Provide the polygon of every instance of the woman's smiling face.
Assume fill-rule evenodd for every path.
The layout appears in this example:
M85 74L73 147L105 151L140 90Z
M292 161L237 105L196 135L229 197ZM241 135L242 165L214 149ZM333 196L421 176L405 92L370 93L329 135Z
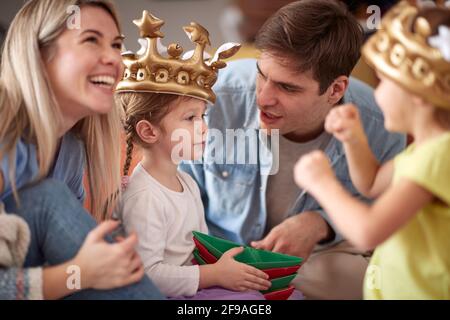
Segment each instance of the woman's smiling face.
M102 8L86 5L81 8L81 24L79 29L67 29L58 37L53 47L46 52L46 68L52 88L62 112L63 117L74 124L79 120L90 115L108 113L114 106L113 94L117 84L123 74L123 66L121 57L122 37L112 16Z

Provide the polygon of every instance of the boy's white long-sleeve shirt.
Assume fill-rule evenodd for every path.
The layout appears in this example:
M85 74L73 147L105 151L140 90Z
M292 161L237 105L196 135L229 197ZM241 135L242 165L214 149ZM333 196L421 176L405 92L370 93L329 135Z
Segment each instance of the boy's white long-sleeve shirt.
M187 174L179 171L178 177L183 187L183 192L175 192L163 186L144 169L139 163L133 172L123 196L120 208L126 233L136 232L138 236L137 252L140 254L146 273L164 294L169 297L184 296L192 296L198 291L199 281L199 267L191 263L194 246L192 230L208 233L204 215L204 211L198 187L193 179Z

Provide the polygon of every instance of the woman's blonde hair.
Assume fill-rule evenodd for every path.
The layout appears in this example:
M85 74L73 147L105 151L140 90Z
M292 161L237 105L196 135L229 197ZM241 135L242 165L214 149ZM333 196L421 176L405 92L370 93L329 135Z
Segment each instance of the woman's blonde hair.
M43 50L51 50L57 39L66 28L71 13L68 9L72 6L92 6L101 8L111 15L120 31L117 14L112 4L108 1L78 0L31 0L25 4L13 20L6 38L2 54L0 86L0 118L2 123L0 127L0 159L7 156L10 166L8 173L17 202L18 198L15 182L15 146L20 138L36 145L39 162L39 180L46 177L54 160L58 141L58 129L57 124L61 122L61 113L48 79L45 67ZM105 115L93 115L83 119L71 130L84 141L87 158L87 169L91 199L91 213L98 219L103 219L112 210L115 200L115 195L120 188L120 147L118 143L120 135L120 113L117 107Z
M126 145L127 143L126 156L123 171L124 176L128 175L131 163L134 145L136 144L142 147L149 147L140 138L136 131L136 126L139 121L146 120L155 125L159 125L161 121L170 111L172 105L178 100L182 98L178 95L161 93L137 92L132 92L120 93L116 93L116 103L123 109L123 121L126 137Z

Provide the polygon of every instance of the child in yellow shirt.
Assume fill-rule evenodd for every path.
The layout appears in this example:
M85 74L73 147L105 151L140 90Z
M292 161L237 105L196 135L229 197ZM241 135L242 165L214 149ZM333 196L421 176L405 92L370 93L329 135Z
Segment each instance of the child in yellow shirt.
M398 5L383 19L382 27L367 43L363 49L363 55L376 70L381 82L374 93L385 117L385 126L389 131L406 133L414 137L414 143L391 161L380 165L370 149L355 106L349 105L340 106L331 111L326 120L325 128L343 143L353 184L363 195L378 199L370 206L351 197L334 176L329 161L322 152L316 151L301 158L295 169L295 181L318 200L345 236L356 245L363 248L376 248L366 274L364 293L365 299L450 299L450 37L450 10L441 8L418 9L403 2Z

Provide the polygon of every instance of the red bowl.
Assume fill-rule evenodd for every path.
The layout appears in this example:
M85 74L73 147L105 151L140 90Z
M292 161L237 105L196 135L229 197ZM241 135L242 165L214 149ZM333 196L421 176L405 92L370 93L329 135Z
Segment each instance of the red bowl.
M277 278L284 277L295 273L300 268L300 264L296 266L281 268L277 268L267 269L261 270L264 272L269 276L269 280L271 280Z
M292 294L295 288L293 285L292 285L287 288L276 291L264 294L265 299L268 300L287 300Z
M193 239L196 246L199 251L199 253L206 263L210 264L214 264L218 259L208 251L204 245L202 244L194 237Z

